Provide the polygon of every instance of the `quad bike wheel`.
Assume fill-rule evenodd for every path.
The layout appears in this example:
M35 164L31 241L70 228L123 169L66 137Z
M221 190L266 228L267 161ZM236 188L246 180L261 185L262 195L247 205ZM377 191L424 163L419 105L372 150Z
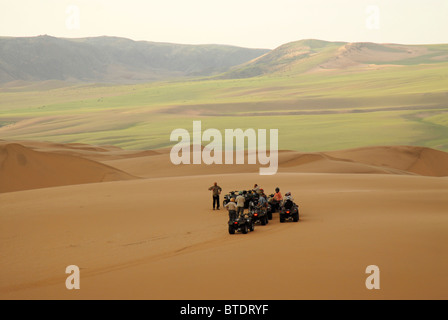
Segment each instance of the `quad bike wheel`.
M293 220L294 222L298 222L299 220L299 216L298 212L293 215Z
M251 222L249 229L252 233L254 230L254 222Z

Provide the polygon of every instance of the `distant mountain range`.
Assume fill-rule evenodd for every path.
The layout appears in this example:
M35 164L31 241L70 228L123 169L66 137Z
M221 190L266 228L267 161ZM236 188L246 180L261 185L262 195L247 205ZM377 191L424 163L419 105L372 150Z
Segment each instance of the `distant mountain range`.
M73 39L58 38L47 36L23 38L0 37L0 83L15 81L35 81L58 80L66 81L126 83L212 76L220 78L246 78L268 74L317 72L327 70L360 70L400 65L434 64L448 62L448 44L432 45L415 45L331 42L311 39L288 43L274 50L262 49L252 49L221 45L186 45L129 40L124 38L104 37Z
M95 82L126 82L149 81L199 76L209 76L227 71L232 67L247 62L268 52L268 49L251 49L221 45L186 45L140 41L135 41L123 38L111 37L102 37L73 39L57 38L49 36L40 36L25 38L0 37L0 83L20 80L27 81L63 80Z

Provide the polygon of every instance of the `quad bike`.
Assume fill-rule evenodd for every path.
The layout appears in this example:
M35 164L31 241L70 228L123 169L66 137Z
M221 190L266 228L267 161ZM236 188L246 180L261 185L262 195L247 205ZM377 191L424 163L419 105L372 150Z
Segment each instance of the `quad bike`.
M245 209L249 209L250 205L251 202L256 200L257 197L256 196L252 191L249 191L245 193Z
M268 220L272 220L273 218L273 213L272 206L268 203L267 202L266 212ZM258 198L254 198L251 202L249 206L249 211L253 208L257 206L258 204Z
M271 214L276 212L280 212L281 209L280 202L274 199L274 194L271 194L268 198L268 203L271 209Z
M253 221L251 216L248 216L242 215L234 219L232 219L228 222L229 234L234 234L237 232L242 232L240 233L246 234L250 231L254 231L254 221Z
M299 221L299 209L297 204L290 200L287 200L284 205L280 210L280 215L279 213L280 218L280 222L283 223L286 221L290 221L297 222Z
M224 206L228 203L229 203L231 198L236 198L236 197L238 193L237 191L231 191L230 193L225 195L223 201L223 206Z
M266 209L268 220L272 220L273 218L273 214L272 207L268 202Z
M258 221L261 225L265 225L269 223L268 213L267 212L267 208L265 208L258 206L258 204L253 201L250 203L249 210L249 215L251 216L254 223L258 223Z

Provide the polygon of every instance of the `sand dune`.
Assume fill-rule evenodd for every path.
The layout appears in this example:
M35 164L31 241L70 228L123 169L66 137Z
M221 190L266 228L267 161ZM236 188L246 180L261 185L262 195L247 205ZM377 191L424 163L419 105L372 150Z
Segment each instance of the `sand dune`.
M314 153L303 153L295 151L279 151L279 172L328 173L350 174L356 173L415 175L448 177L448 154L434 149L408 146L400 146L386 147L372 147L330 152ZM167 150L162 150L157 154L152 154L147 157L114 159L104 161L109 165L138 176L145 177L184 176L193 174L190 166L176 166L171 164ZM195 165L194 174L206 175L219 173L223 174L236 173L258 172L260 165L251 165L245 164L236 166L218 165L209 166L205 165Z
M59 186L0 194L0 250L4 259L0 260L0 299L267 299L447 299L448 285L447 267L448 205L447 155L432 149L413 147L380 147L307 154L290 151L280 151L280 172L273 176L258 176L258 166L172 166L166 149L146 154L107 147L24 142L20 145L2 142L0 146L1 184L9 188L16 187L16 178L37 182L51 180L59 174L89 178L94 182L102 181L100 172L112 172L120 177L117 181ZM227 212L211 210L211 196L207 188L216 180L226 192L259 184L268 192L280 185L283 192L291 191L300 205L301 219L299 223L279 224L277 213L269 225L256 227L252 234L231 236L226 232ZM81 267L81 291L65 290L65 267L73 264ZM370 291L365 288L365 267L374 264L380 266L382 290ZM238 276L244 276L244 283L234 281ZM133 175L145 178L130 180ZM93 161L81 157L103 159Z
M48 187L98 182L135 179L135 177L112 167L79 157L39 151L35 151L16 143L0 145L0 192L7 192Z
M414 174L426 176L448 176L448 153L429 148L412 146L377 146L337 151L310 153L304 153L296 151L279 151L279 164L280 172L336 173L370 173L393 174ZM83 144L66 144L46 142L24 141L14 141L13 143L19 144L31 150L63 155L75 156L103 163L137 176L150 177L183 176L192 174L190 166L178 166L172 165L169 159L170 149L148 150L126 150L113 146L94 146ZM245 165L236 166L216 165L212 166L202 165L195 165L194 174L232 173L237 172L258 172L259 165ZM0 141L0 146L12 143Z
M448 176L448 154L444 152L428 148L421 147L401 146L395 146L393 147L377 147L361 148L343 151L329 152L326 154L337 158L371 165L379 167L390 168L426 176Z
M21 140L8 142L0 140L0 145L8 143L14 143L19 144L31 150L55 153L66 155L76 156L96 161L139 157L144 156L154 155L168 152L165 150L143 150L145 151L137 150L127 150L114 146L95 146L79 143L69 143L65 144L59 143L36 141L23 141Z

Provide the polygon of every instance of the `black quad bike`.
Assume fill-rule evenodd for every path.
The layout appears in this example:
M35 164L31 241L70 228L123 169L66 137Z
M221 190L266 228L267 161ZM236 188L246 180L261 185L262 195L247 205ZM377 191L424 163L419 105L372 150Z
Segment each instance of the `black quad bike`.
M273 213L272 206L268 203L266 210L268 218L268 220L272 220L273 218Z
M281 211L281 207L279 202L275 200L274 199L274 194L271 194L268 198L268 203L270 207L271 214L276 212L280 212Z
M273 219L273 210L271 204L267 203L266 212L269 221ZM250 203L249 206L249 213L251 210L251 208L253 208L257 206L258 204L258 198L253 198Z
M228 222L229 234L235 234L236 232L240 232L244 234L246 234L250 231L254 231L254 222L250 216L245 216L243 215L236 218L237 219L232 219Z
M269 223L267 208L263 208L258 206L258 201L253 201L250 203L249 210L249 215L251 216L254 223L260 223L261 225L265 225Z
M254 201L258 201L257 196L254 192L250 191L244 193L245 199L245 209L249 209L250 207L250 203Z
M228 194L224 195L223 202L223 206L224 206L228 203L229 203L231 198L235 198L236 199L238 192L236 191L232 191Z
M280 222L283 223L287 221L299 222L299 209L297 204L290 200L287 200L284 205L280 210L279 217L280 215Z

